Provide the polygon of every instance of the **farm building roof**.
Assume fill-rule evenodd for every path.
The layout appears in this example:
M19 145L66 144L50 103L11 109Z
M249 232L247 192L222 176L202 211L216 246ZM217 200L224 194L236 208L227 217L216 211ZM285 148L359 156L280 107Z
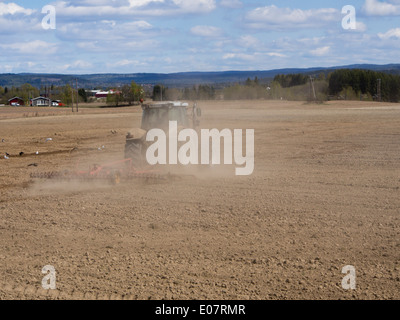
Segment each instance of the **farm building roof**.
M18 100L23 101L23 99L19 97L14 97L8 100L8 102L9 102L13 100Z

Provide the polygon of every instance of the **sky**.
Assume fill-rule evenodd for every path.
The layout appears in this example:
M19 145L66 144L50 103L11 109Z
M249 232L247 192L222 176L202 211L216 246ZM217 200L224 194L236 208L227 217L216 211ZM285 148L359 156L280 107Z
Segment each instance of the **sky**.
M266 70L286 68L326 67L368 63L375 64L399 63L400 35L400 0L339 0L335 1L315 0L308 1L292 0L271 1L267 0L121 0L43 1L22 0L12 2L0 0L0 73L52 73L75 74L112 73L168 73L193 71ZM356 14L350 18L348 10L342 12L344 6L353 6ZM49 16L48 5L55 9L54 15ZM356 23L350 28L343 28L353 21L354 16Z

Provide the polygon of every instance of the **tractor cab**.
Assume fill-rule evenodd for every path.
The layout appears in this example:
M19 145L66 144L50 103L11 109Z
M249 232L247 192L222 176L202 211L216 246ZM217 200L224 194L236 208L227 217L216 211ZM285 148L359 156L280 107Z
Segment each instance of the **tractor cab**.
M191 115L189 113L189 104L181 102L157 102L159 103L147 104L142 105L143 112L141 129L147 131L155 128L164 129L168 129L170 121L176 121L179 127L190 127L194 128L198 126L199 122L197 118L201 115L200 109L198 109L196 103L193 107L193 111Z
M169 127L170 121L176 121L179 128L190 128L194 129L198 128L200 124L199 117L201 117L201 109L198 108L196 102L191 108L188 103L180 102L155 102L157 103L146 104L142 104L143 113L142 118L141 128L132 129L127 136L125 150L125 159L132 159L135 165L138 166L142 165L143 154L146 150L146 136L149 131L153 129L159 129L167 131Z
M169 121L177 121L179 126L188 127L189 123L187 113L188 104L179 102L162 102L158 103L144 105L142 106L143 110L142 122L141 129L148 131L155 128L164 129L169 128Z

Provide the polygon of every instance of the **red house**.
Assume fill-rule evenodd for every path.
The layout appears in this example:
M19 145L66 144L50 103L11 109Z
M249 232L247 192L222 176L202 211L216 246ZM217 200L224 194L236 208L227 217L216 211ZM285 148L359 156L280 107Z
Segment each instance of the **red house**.
M14 97L14 98L8 100L8 104L11 106L24 106L25 104L24 100L18 97Z

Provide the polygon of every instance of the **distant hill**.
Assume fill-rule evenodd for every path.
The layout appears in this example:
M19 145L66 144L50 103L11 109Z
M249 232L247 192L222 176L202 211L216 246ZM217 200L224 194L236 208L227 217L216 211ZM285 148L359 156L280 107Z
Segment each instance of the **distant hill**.
M19 86L25 83L29 83L35 87L55 85L75 84L75 79L78 79L79 87L92 88L104 88L112 86L119 86L130 83L134 81L139 84L151 84L149 85L161 84L171 87L188 87L199 84L204 84L221 85L242 82L249 78L253 79L256 77L265 81L270 81L278 74L290 74L297 73L310 74L327 73L339 69L362 69L385 72L395 74L400 74L400 64L379 65L365 64L353 65L332 67L326 68L322 67L308 68L292 68L263 71L235 71L213 72L189 72L165 74L149 73L125 74L97 74L75 75L51 74L33 74L29 73L13 74L0 74L0 86L6 87Z

